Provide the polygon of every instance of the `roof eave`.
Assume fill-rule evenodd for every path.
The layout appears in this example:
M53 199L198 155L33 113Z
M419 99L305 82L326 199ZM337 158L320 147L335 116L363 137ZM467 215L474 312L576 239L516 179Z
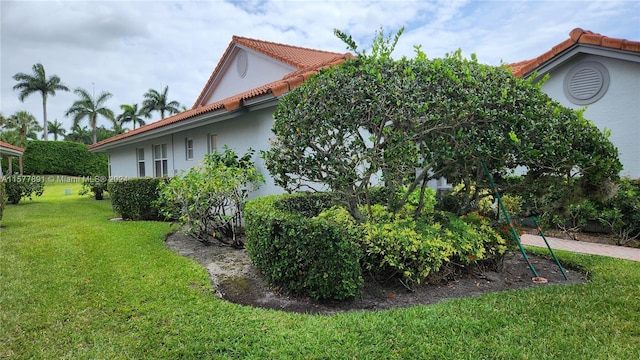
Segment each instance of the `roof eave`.
M103 152L112 149L167 135L176 132L176 128L182 131L202 126L204 122L208 122L213 123L225 120L238 115L242 110L227 111L224 109L220 109L211 113L207 113L154 129L138 134L89 148L89 151L94 153Z
M554 57L522 75L526 79L537 72L536 81L538 80L558 66L579 54L585 54L611 57L622 60L640 63L640 54L629 51L610 48L605 48L600 46L577 43Z

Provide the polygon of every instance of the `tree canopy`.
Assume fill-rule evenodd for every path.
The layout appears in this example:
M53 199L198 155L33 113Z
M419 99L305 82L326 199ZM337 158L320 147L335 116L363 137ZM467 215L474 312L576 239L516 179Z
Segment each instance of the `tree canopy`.
M106 107L105 106L105 102L112 97L112 93L103 91L96 97L92 96L89 92L81 88L77 88L73 91L79 97L66 112L65 116L73 116L73 128L76 128L82 119L87 118L87 119L92 130L93 143L97 143L97 122L98 114L110 120L114 119L113 111Z
M161 114L161 119L165 119L165 113L168 113L169 115L176 114L180 112L180 103L177 101L169 101L168 96L168 86L166 86L161 93L156 90L150 89L144 94L144 98L143 105L141 110L145 113L149 113L152 111L157 111Z
M339 31L335 32L358 57L340 65L322 70L282 99L275 113L273 147L262 156L277 185L289 190L323 185L343 195L346 207L356 219L364 219L357 205L368 204L370 186L380 182L390 189L388 207L393 211L403 204L415 189L424 189L428 180L444 176L452 183L463 183L468 205L488 183L480 165L483 160L498 181L518 168L526 169L525 181L557 181L592 195L605 180L615 180L621 168L616 149L603 133L582 116L582 112L568 109L552 99L530 80L515 77L505 68L479 64L475 57L464 59L459 51L449 54L445 58L429 59L417 45L415 58L394 60L390 56L402 31L389 38L380 30L373 43L370 54L359 50L352 38ZM463 213L473 209L463 207Z
M13 79L18 83L12 88L19 91L19 100L23 101L32 93L38 92L42 95L43 113L43 119L44 139L48 141L48 125L46 105L48 95L55 96L56 90L69 91L69 88L63 84L61 80L57 75L53 75L47 78L43 64L37 63L32 66L33 74L18 73L13 76Z

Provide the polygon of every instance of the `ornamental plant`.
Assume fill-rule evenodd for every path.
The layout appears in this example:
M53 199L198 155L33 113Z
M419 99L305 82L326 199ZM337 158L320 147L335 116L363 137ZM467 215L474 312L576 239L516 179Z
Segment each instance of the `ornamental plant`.
M251 161L255 151L251 149L240 158L234 151L225 146L224 151L207 154L202 165L183 172L178 176L173 178L167 183L159 183L159 198L156 205L162 215L168 218L177 220L179 224L185 228L185 232L203 242L209 242L212 237L239 247L244 246L239 237L242 230L244 206L250 192L258 189L264 179Z
M610 184L616 181L621 167L616 149L604 134L580 112L567 108L553 100L529 79L516 78L505 68L480 64L474 56L465 60L459 50L439 59L428 59L417 45L415 58L392 59L391 54L402 32L386 37L381 30L374 40L370 53L360 51L351 37L336 30L336 34L358 57L320 71L281 99L274 115L274 138L270 150L262 153L267 167L277 185L289 190L327 188L338 194L347 211L359 222L365 222L371 205L370 187L381 183L389 189L385 203L390 212L398 212L416 189L423 191L428 180L445 176L450 183L463 184L457 214L461 215L477 210L478 201L490 186L481 165L483 160L500 187L504 185L503 179L517 168L527 169L523 184L544 183L544 188L559 187L557 203L567 204L579 200L580 196L611 197ZM395 198L398 189L405 189L402 196Z

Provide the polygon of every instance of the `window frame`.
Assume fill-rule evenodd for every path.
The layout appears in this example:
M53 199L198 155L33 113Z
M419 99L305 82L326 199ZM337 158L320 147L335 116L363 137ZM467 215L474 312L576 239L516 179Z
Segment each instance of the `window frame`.
M145 150L144 148L136 148L136 155L137 173L138 177L145 177L146 175Z
M185 158L188 162L189 161L194 159L194 139L192 138L185 138Z
M152 146L153 152L153 161L154 167L153 169L155 177L168 177L168 157L167 146L166 142L161 144L156 144ZM160 156L157 156L157 150L160 146Z

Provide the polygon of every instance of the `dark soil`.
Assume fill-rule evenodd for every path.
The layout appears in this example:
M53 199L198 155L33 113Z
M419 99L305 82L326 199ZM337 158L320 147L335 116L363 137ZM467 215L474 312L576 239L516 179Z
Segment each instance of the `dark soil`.
M539 276L549 280L546 284L535 283L530 269L520 252L512 251L506 254L502 262L493 266L476 267L465 272L453 271L429 283L417 286L410 291L397 279L382 284L366 278L362 296L348 301L318 302L306 297L290 296L268 285L252 264L245 249L236 249L220 243L204 244L177 231L166 238L167 247L183 256L194 259L209 271L215 290L219 297L238 304L293 312L319 314L332 314L340 312L358 310L380 310L413 306L418 304L427 305L455 298L468 297L493 292L533 287L582 283L587 281L587 275L575 269L565 267L569 280L565 280L554 261L540 256L529 254L529 258Z

